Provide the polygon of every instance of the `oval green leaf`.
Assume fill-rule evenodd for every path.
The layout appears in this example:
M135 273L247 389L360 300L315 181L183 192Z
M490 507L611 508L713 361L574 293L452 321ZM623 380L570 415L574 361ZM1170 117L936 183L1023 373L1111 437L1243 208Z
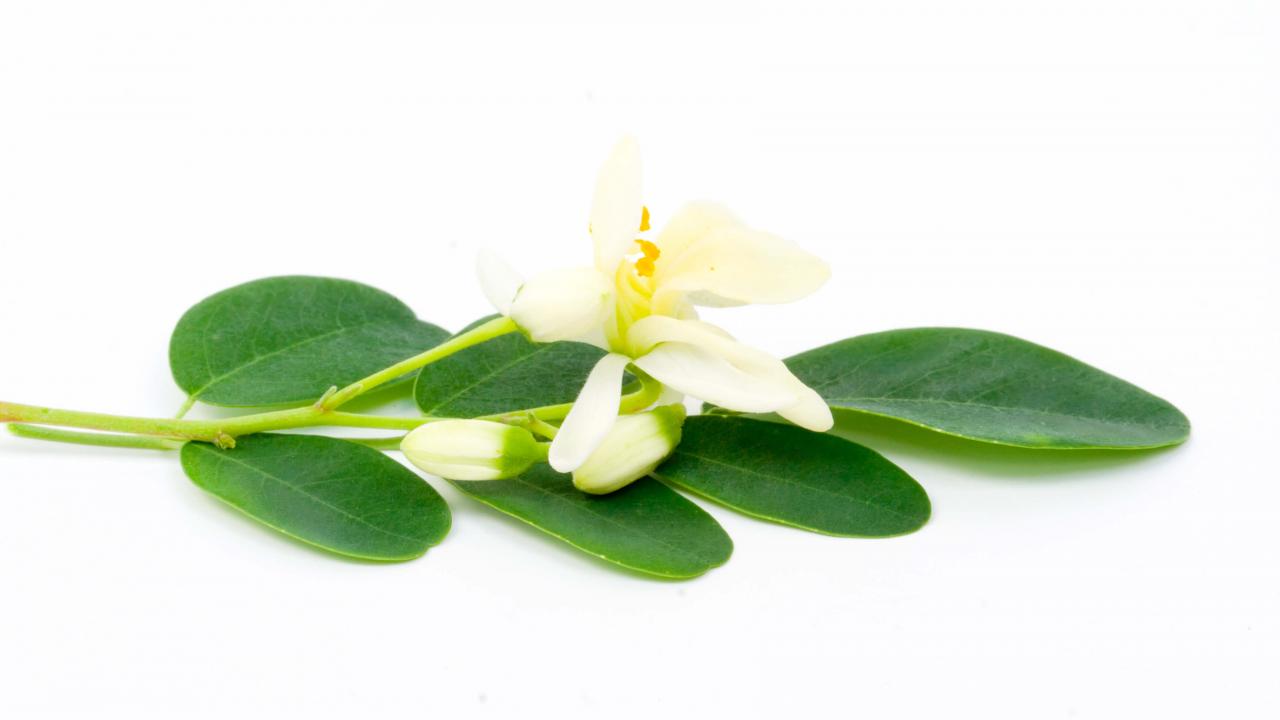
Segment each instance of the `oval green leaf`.
M262 434L238 438L236 448L223 450L206 443L191 442L182 447L181 460L186 475L198 486L260 522L297 539L341 555L378 561L403 561L418 557L445 537L452 523L449 509L439 494L417 475L380 452L361 445L329 437L279 434Z
M179 321L170 341L170 366L177 384L190 395L208 404L237 407L312 403L332 385L343 386L443 342L449 335L443 329L417 319L411 309L390 294L360 283L330 278L291 276L260 279L222 291L193 306Z
M1179 444L1187 438L1190 426L1186 417L1169 403L1129 383L1053 350L1007 335L980 330L949 328L919 328L888 331L851 338L797 355L786 361L790 369L834 408L894 418L948 434L979 441L1030 448L1079 449L1145 449Z
M491 481L451 481L460 491L502 512L523 521L587 553L627 568L657 576L681 579L695 577L726 562L732 553L732 540L710 515L671 489L650 478L644 478L612 494L600 496L583 493L574 487L569 476L557 473L546 465L539 465L516 479Z
M931 505L925 490L903 470L869 448L834 436L811 432L795 426L730 416L706 415L687 419L680 444L673 455L653 475L659 479L749 515L824 534L851 537L884 537L906 534L921 528L931 515Z
M592 367L605 353L599 348L579 342L534 343L518 333L512 333L469 348L424 367L419 374L415 388L415 396L419 407L425 414L449 417L474 417L521 409L571 402L575 399Z

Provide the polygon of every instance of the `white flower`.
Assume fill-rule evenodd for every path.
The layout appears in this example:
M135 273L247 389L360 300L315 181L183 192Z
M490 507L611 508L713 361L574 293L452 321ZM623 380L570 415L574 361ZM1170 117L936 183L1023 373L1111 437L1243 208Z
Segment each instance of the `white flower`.
M721 206L699 202L682 208L652 241L637 237L648 228L648 214L641 201L640 165L636 143L624 138L605 163L597 180L589 228L594 244L594 266L541 274L526 282L491 255L482 255L478 268L483 289L496 308L513 319L536 342L579 340L599 343L611 352L595 366L551 446L549 460L558 471L569 472L582 465L608 434L617 417L624 371L630 363L670 388L731 410L756 413L774 412L810 430L825 431L833 424L830 410L821 397L794 377L780 360L739 343L721 329L697 320L694 305L719 307L758 303L788 303L810 294L826 281L830 273L824 261L775 236L747 228Z
M573 483L579 490L594 494L606 494L617 490L649 474L674 451L680 441L685 412L683 405L675 404L658 407L653 410L619 417L605 438L582 465L573 472Z
M413 464L425 471L443 478L457 480L493 480L514 477L525 471L534 463L546 459L547 449L526 429L510 425L480 420L443 420L425 424L413 430L402 441L401 450Z

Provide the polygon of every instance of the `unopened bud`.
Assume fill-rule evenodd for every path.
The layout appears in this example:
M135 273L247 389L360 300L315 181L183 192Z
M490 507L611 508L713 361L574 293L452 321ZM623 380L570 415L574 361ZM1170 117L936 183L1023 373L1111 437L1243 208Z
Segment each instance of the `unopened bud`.
M615 491L649 474L674 451L679 442L686 413L682 405L674 404L657 408L651 411L619 417L602 443L573 474L573 482L578 489L592 494L603 494Z
M480 420L443 420L425 424L410 432L402 441L401 450L412 463L426 472L451 480L490 480L514 477L528 469L533 463L546 460L547 446L541 443L526 429L510 425Z

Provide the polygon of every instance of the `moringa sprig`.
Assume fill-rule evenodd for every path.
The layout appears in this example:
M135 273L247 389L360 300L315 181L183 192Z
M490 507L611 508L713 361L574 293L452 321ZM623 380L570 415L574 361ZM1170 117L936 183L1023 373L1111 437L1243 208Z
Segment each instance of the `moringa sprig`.
M384 291L348 280L295 276L260 279L216 293L185 312L170 337L169 360L174 380L188 397L177 417L118 415L0 401L0 419L18 439L178 453L192 483L270 528L331 552L369 560L400 561L418 557L444 538L452 524L449 506L429 482L382 452L400 449L411 463L470 497L609 562L666 578L691 578L728 561L733 544L714 518L677 491L692 493L753 518L841 537L887 537L914 532L927 523L933 508L922 486L889 459L844 437L838 424L873 415L974 442L1054 452L1084 449L1134 452L1176 445L1188 438L1189 422L1173 405L1123 380L1045 347L999 333L959 328L913 328L860 335L780 360L697 319L695 307L791 302L805 297L829 279L827 264L789 242L749 228L720 206L698 202L676 212L663 230L649 236L649 212L641 203L639 161L634 141L622 141L599 173L588 229L595 250L592 266L539 274L527 282L490 254L479 258L481 289L500 312L451 335ZM419 412L411 416L352 411L410 393ZM197 404L240 409L240 414L210 419L185 417ZM375 437L353 437L359 430L387 430Z

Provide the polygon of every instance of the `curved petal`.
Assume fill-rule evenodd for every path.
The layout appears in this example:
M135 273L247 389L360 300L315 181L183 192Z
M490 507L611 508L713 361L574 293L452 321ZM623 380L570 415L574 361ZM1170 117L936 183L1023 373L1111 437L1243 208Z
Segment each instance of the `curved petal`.
M536 342L549 342L587 337L601 328L610 308L611 288L594 268L578 268L552 271L535 276L521 287L507 313Z
M795 387L799 400L794 404L784 408L780 408L777 412L780 416L797 425L816 432L824 432L831 429L835 423L830 407L822 397L814 390L806 386L793 376Z
M658 406L664 406L676 404L683 404L685 399L685 394L673 388L664 385L658 398L653 405Z
M673 262L687 249L716 231L726 228L741 228L742 224L731 211L721 205L707 202L694 202L682 206L672 217L659 234L655 242L661 253L659 261Z
M554 469L560 472L570 472L578 468L600 444L608 434L618 416L624 370L630 361L628 356L612 353L601 358L592 370L572 408L566 417L550 447L548 461Z
M699 346L728 361L745 369L781 365L780 361L764 352L742 344L719 327L697 320L683 320L657 315L652 315L636 321L627 332L627 344L639 354L643 354L653 347L666 342L679 342Z
M691 245L669 263L661 263L654 280L662 293L686 293L694 303L719 305L749 303L777 304L795 301L816 291L831 276L827 264L819 258L774 235L739 227L720 227Z
M523 277L518 273L501 257L489 250L485 249L478 254L476 267L477 275L482 291L491 304L503 315L510 315L512 303L524 282Z
M673 342L699 347L730 365L747 377L747 387L765 392L782 392L790 395L790 400L773 408L783 417L798 425L814 431L830 430L834 422L829 406L818 394L795 377L782 361L763 352L740 343L716 326L701 322L651 315L635 323L628 333L628 342L633 348L642 351L655 346L661 348ZM703 396L688 390L693 395L730 409L748 412L761 412L735 407ZM637 362L638 366L648 371L643 364ZM656 375L660 381L668 382Z
M648 353L634 361L635 365L669 387L722 407L742 412L771 412L796 403L795 395L786 387L770 382L761 382L761 378L745 373L722 358L700 347L686 343L668 342L659 345Z
M632 137L625 137L617 144L599 172L594 193L589 226L595 247L595 260L598 271L611 275L636 239L643 216L641 189L641 166L637 142Z

